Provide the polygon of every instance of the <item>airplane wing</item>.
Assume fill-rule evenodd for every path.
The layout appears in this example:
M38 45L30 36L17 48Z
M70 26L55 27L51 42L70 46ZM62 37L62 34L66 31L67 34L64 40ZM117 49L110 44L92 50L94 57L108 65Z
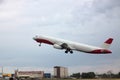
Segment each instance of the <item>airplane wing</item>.
M57 49L65 49L66 50L65 53L69 53L67 52L73 53L72 48L69 44L65 43L60 43L62 44L54 44L53 47Z

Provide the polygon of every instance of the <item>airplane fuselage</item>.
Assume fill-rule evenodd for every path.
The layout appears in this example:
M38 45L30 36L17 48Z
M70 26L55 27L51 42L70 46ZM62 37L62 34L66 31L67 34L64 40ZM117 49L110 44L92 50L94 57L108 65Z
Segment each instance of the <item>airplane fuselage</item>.
M74 50L83 52L95 54L100 54L98 53L102 54L100 53L106 54L107 53L111 53L111 51L107 49L99 47L88 45L76 42L66 40L62 39L54 38L55 37L41 36L37 36L33 38L34 40L41 44L41 43L50 44L48 45L53 45L54 48L61 49L66 49L66 54L69 50L72 54L73 53L72 50Z

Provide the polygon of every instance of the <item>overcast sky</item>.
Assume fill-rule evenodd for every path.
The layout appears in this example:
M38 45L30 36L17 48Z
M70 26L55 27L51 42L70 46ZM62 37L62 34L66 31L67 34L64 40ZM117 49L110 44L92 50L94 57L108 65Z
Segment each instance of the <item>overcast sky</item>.
M111 70L114 72L119 72L120 70L120 15L120 0L0 0L0 66L4 67L6 71L15 70L13 69L20 68L21 70L25 69L32 70L42 70L48 72L52 72L53 70L53 66L64 66L69 68L69 73L76 72L87 72L92 71L100 73L101 72L108 72L106 71ZM111 54L96 55L88 54L81 52L74 51L74 54L65 54L64 51L55 49L51 46L44 44L40 47L39 48L38 43L37 43L32 39L35 35L46 35L74 41L88 44L98 46L102 45L103 42L110 37L114 38L114 41L110 48L111 49L113 53Z

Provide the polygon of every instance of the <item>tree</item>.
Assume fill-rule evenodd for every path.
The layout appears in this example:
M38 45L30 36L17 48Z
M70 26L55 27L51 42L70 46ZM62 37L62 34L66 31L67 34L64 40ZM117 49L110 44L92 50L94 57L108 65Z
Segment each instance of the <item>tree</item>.
M113 74L111 70L110 69L107 73L108 77L111 78L113 77Z
M104 78L108 78L108 76L105 72L104 75L103 73L101 77Z
M118 78L120 78L120 71L118 74Z
M95 78L95 73L94 72L90 72L88 73L89 77L90 78Z
M70 76L78 79L80 78L80 73L75 73Z
M82 73L81 77L84 79L84 78L88 78L88 77L87 73Z
M95 73L93 72L89 72L87 73L82 73L81 77L84 78L89 78L87 79L95 78Z

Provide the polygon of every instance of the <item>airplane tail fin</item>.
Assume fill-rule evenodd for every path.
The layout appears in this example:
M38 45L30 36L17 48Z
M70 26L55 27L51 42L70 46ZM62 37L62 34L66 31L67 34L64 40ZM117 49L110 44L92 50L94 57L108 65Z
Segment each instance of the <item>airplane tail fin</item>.
M113 38L110 38L106 40L101 47L102 48L108 49L112 43L113 42Z

